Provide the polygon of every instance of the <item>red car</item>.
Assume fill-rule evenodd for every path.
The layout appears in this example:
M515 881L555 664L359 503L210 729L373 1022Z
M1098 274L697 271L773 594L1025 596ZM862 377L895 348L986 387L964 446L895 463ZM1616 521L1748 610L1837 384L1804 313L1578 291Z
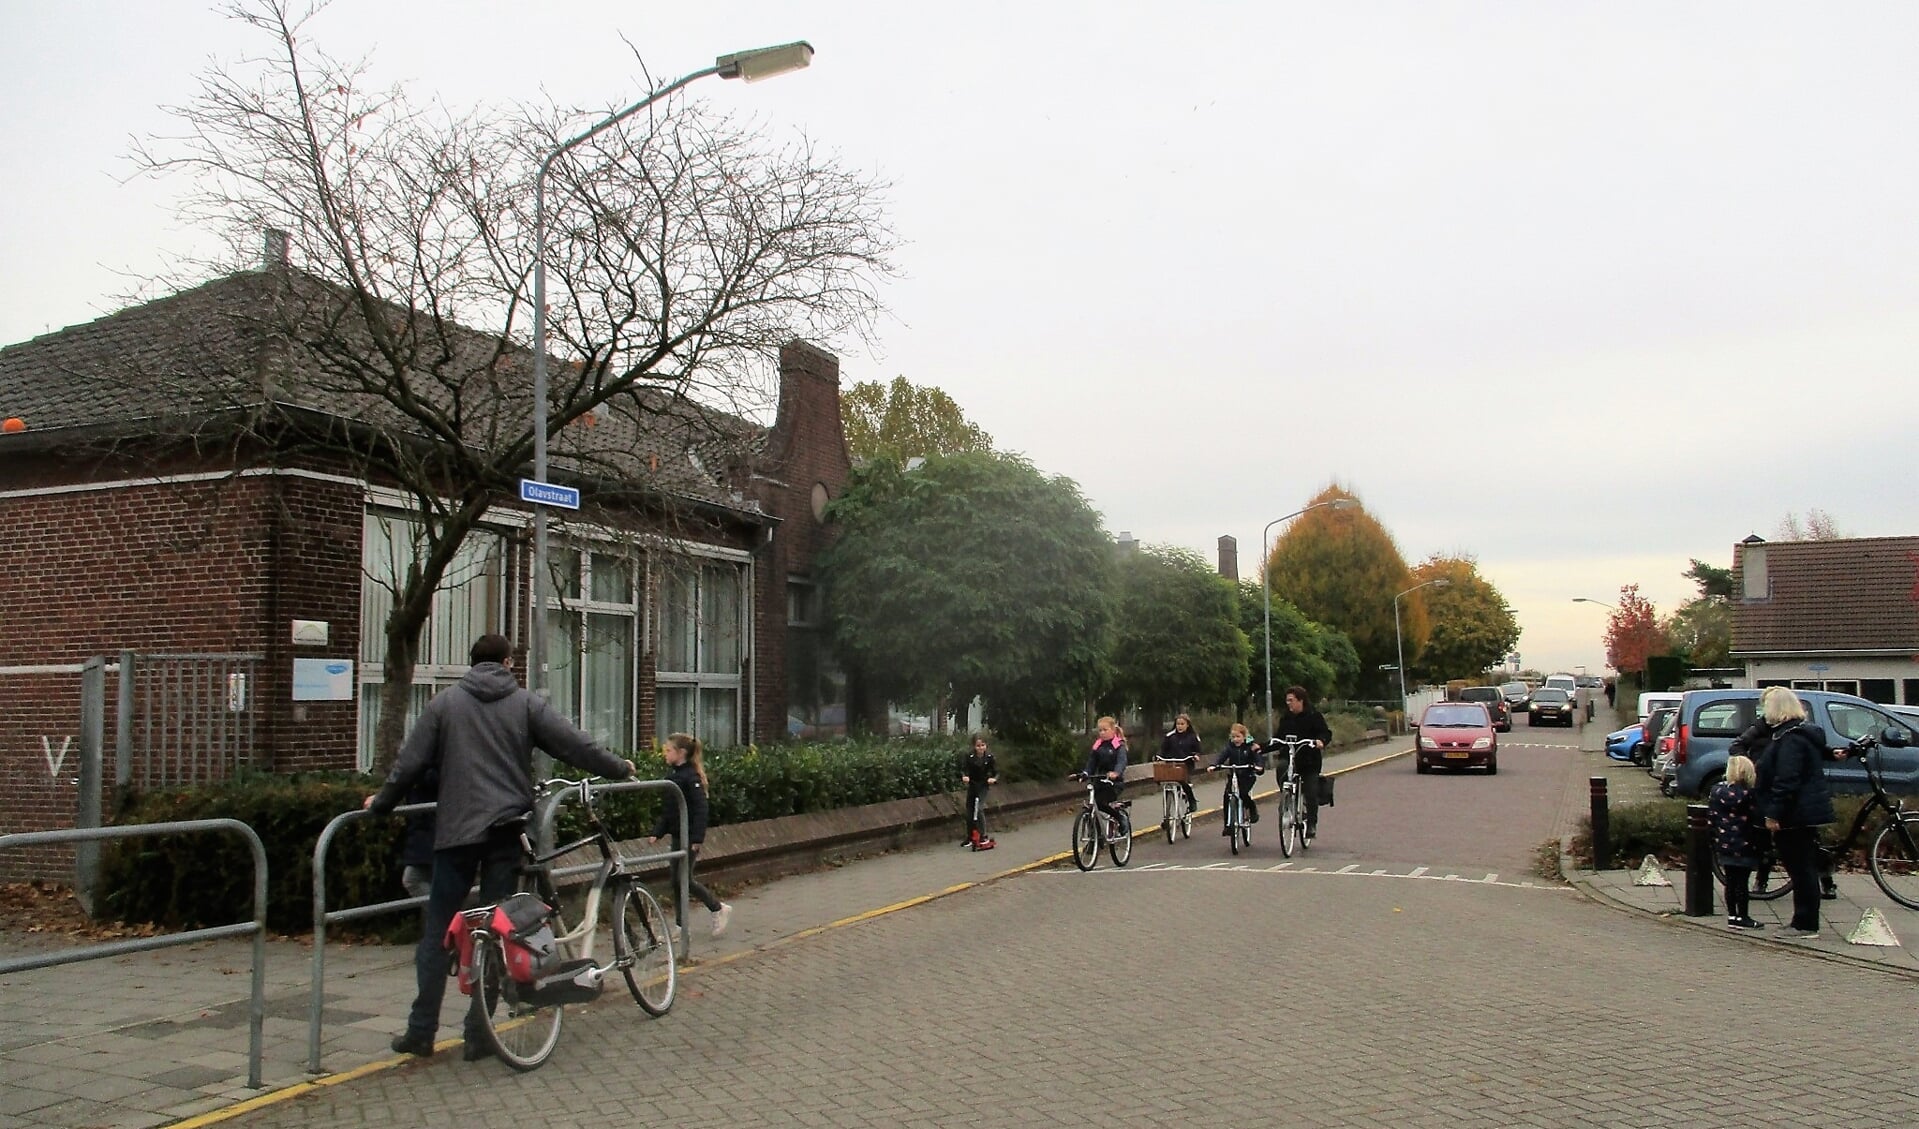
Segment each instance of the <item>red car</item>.
M1491 714L1484 705L1476 702L1440 702L1429 705L1421 717L1416 731L1415 760L1417 773L1426 774L1436 767L1453 768L1484 767L1489 775L1497 773L1497 738Z

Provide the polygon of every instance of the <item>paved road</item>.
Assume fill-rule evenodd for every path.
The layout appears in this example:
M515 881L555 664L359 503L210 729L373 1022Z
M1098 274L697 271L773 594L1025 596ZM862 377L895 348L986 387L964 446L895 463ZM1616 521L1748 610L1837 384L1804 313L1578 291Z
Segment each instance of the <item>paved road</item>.
M344 1083L242 1117L247 1126L616 1124L921 1126L1069 1124L1473 1127L1805 1124L1905 1128L1919 1123L1919 1087L1911 1067L1913 989L1908 981L1606 909L1525 875L1531 851L1582 787L1565 735L1535 736L1522 727L1507 740L1499 777L1416 777L1404 759L1343 778L1319 850L1288 863L1262 841L1236 861L1207 830L1174 848L1142 839L1133 867L1039 871L825 933L689 976L673 1015L651 1022L611 996L573 1018L555 1059L530 1076L442 1058Z

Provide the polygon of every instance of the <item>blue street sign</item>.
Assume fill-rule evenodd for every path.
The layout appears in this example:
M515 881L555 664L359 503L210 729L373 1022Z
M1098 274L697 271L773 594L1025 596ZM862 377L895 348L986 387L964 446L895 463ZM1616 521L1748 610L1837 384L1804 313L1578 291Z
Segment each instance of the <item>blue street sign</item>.
M520 479L520 500L539 505L545 505L578 510L581 504L581 491L577 488L561 486L528 479Z

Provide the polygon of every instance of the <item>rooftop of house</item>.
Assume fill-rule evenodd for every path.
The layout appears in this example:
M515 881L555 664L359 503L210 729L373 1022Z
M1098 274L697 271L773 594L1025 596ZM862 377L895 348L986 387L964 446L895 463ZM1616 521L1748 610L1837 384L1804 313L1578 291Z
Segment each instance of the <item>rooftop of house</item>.
M1748 541L1734 547L1733 654L1883 651L1919 656L1919 536L1767 542ZM1768 594L1760 598L1745 598L1747 564L1756 552L1764 555Z

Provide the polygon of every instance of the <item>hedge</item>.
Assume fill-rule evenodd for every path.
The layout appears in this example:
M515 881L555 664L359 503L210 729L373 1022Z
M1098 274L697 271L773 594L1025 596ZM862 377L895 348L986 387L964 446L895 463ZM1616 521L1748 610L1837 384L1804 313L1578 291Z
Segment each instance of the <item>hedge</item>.
M1654 855L1662 864L1684 868L1688 843L1687 799L1664 798L1652 801L1618 805L1608 810L1611 855L1602 868L1637 867L1647 854ZM1833 797L1837 820L1826 831L1827 844L1836 846L1867 797L1844 795ZM1582 817L1568 851L1581 865L1592 867L1591 819ZM1870 848L1870 842L1856 847L1852 857L1841 862L1842 869L1863 870L1866 866L1864 851Z
M745 747L709 753L704 760L709 780L710 823L716 826L940 793L959 788L959 760L971 737L937 736ZM357 808L377 782L358 773L248 774L214 785L153 791L124 798L116 822L124 824L230 817L254 827L267 850L269 878L268 928L285 933L306 932L312 917L312 850L321 830L339 813ZM106 915L125 922L153 922L177 929L223 924L251 917L252 870L248 848L236 834L200 834L121 841L103 848L101 892ZM335 837L327 862L329 907L361 905L405 896L398 883L401 820L354 821ZM1045 744L995 749L1003 781L1059 778L1076 766L1079 742L1063 734ZM657 793L635 792L607 796L600 808L616 838L633 838L649 830L662 802ZM665 775L660 753L656 748L633 755L643 779ZM563 807L556 834L563 838L582 833L584 822L575 805Z

